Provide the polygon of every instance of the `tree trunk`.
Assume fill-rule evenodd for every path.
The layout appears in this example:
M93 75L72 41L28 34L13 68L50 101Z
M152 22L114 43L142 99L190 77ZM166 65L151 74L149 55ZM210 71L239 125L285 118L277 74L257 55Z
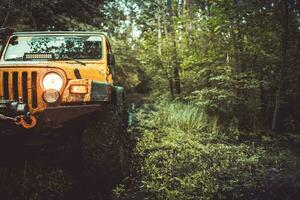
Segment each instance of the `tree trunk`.
M233 30L234 38L234 39L235 57L237 69L238 72L243 72L244 70L244 65L242 57L243 52L243 48L241 28L241 24L240 19L241 21L241 16L240 11L239 4L238 0L235 0L234 3L235 3L236 11L236 19L235 26L237 31L236 35Z
M162 37L161 22L161 14L159 11L158 17L157 21L158 20L157 24L158 22L157 26L159 27L157 27L158 31L158 53L161 58L162 54Z
M288 66L288 57L287 53L288 49L289 29L289 11L288 2L287 0L283 0L282 10L283 14L282 23L283 30L282 39L282 60L280 68L280 72L279 76L277 92L276 93L275 106L273 114L272 129L272 130L277 131L279 126L279 118L281 106L281 101L283 90L282 92L283 84L284 80L285 70Z
M179 95L181 94L181 88L180 73L180 69L177 65L174 69L174 74L175 90L176 94Z
M169 85L170 93L173 98L174 95L174 88L173 77L169 77Z
M8 3L8 7L6 15L1 26L3 29L5 27L9 17L10 13L11 6L12 2L12 0L10 0Z
M185 31L187 35L188 35L188 34L190 30L189 15L189 10L190 0L183 0L183 11L185 22Z
M180 72L178 60L177 55L177 49L176 32L174 28L174 22L173 17L174 17L176 12L175 11L173 8L172 4L172 0L168 0L167 2L169 17L169 30L171 37L171 41L170 45L172 46L171 58L172 56L171 67L173 72L172 79L172 84L174 81L174 87L172 89L175 89L175 93L179 95L181 93L180 80L180 76L179 72ZM171 92L171 93L173 96L174 92ZM170 88L171 90L171 86ZM173 86L173 83L172 85Z

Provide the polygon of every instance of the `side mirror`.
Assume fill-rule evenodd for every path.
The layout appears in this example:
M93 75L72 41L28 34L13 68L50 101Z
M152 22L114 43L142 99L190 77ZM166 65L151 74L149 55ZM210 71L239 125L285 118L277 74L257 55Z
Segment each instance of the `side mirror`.
M108 63L110 66L114 66L115 64L115 59L114 54L109 53L108 56Z

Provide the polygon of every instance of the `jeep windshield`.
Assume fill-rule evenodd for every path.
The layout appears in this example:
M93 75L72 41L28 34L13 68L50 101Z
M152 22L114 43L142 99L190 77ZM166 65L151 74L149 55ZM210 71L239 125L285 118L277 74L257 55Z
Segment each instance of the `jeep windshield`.
M31 54L49 54L53 55L51 59L53 60L90 59L96 59L98 60L102 58L102 40L101 36L81 35L40 35L36 36L13 36L10 40L4 56L4 61L22 61L26 60L24 55Z

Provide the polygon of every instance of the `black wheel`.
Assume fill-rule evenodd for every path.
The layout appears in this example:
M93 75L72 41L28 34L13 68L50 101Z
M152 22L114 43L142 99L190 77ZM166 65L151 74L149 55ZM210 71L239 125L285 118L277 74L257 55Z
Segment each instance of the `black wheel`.
M111 187L122 179L127 172L127 152L125 148L126 144L126 139L125 135L126 131L123 126L123 113L115 109L111 109L100 113L94 114L87 124L87 128L82 132L81 139L81 153L83 168L83 172L89 181L95 182L95 184L100 185L107 187Z

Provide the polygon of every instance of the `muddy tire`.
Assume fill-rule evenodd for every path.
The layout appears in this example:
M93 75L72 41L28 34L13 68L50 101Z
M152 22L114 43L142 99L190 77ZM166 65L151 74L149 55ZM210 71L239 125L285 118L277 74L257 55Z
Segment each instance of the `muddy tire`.
M91 181L96 182L97 185L105 185L105 187L110 187L117 183L125 176L127 172L126 157L125 145L126 141L125 135L126 131L123 126L123 118L122 113L115 110L107 110L109 111L102 112L98 114L94 114L87 124L87 128L82 132L81 139L81 154L83 166L83 172L90 182Z

